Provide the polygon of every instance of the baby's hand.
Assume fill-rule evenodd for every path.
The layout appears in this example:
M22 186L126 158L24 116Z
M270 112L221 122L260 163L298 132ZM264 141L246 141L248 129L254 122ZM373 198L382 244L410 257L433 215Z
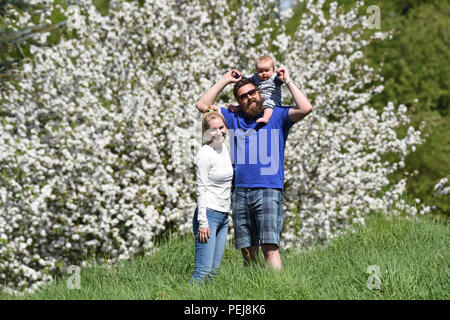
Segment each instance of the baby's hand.
M226 104L227 107L229 111L234 112L232 113L238 112L240 107L238 106L240 105L236 105Z

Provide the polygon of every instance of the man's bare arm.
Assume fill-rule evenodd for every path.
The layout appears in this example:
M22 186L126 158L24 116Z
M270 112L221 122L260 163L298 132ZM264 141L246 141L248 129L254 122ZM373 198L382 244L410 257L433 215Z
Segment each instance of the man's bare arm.
M277 73L280 79L285 83L291 94L294 100L295 105L289 111L289 117L294 123L302 119L308 115L312 110L312 105L306 97L300 90L292 80L289 76L289 71L284 68L277 69Z
M223 89L230 83L234 83L238 81L242 78L242 74L236 70L231 70L225 74L221 79L205 92L200 99L196 103L197 110L203 113L207 111L210 106L213 105L218 96ZM236 79L233 75L233 72L237 73L240 77Z

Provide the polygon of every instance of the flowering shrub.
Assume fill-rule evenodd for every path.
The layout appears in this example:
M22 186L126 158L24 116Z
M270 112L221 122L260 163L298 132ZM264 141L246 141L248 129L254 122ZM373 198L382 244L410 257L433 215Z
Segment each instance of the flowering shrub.
M448 182L449 178L449 176L448 176L441 179L440 180L434 187L434 194L432 194L436 197L439 196L446 195L450 194L450 186L445 187L445 186Z
M169 230L184 234L191 232L191 219L195 207L193 159L201 140L200 117L194 106L201 94L231 68L238 68L246 74L252 73L255 59L268 50L273 26L277 25L279 32L273 43L280 52L280 62L289 68L292 77L312 102L314 109L310 116L293 127L287 143L285 167L285 226L283 240L284 248L299 242L309 243L315 239L327 240L342 232L353 221L362 222L369 209L388 209L404 191L405 181L390 187L387 176L403 166L404 157L421 141L420 132L411 127L403 138L399 138L394 130L408 123L405 106L387 105L381 114L365 105L372 95L382 90L381 86L369 87L378 77L375 71L363 64L361 50L368 42L361 39L365 17L356 17L357 8L347 13L339 12L335 3L331 6L329 19L324 17L321 1L307 3L308 14L304 15L294 38L289 38L285 33L274 1L258 1L244 0L239 8L230 8L225 0L205 1L146 1L142 3L111 0L108 16L102 16L88 0L77 1L75 10L52 6L51 1L33 0L48 5L50 11L41 14L41 23L48 22L51 10L65 10L74 37L63 40L54 47L31 47L35 62L25 67L19 84L7 84L0 101L0 281L10 287L34 290L71 264L81 264L87 254L114 260L127 259L135 254L152 252L154 238ZM399 161L384 161L383 155L398 154ZM223 101L232 101L231 85L225 91ZM28 24L32 17L24 16L21 20L22 25ZM387 37L383 33L373 37Z

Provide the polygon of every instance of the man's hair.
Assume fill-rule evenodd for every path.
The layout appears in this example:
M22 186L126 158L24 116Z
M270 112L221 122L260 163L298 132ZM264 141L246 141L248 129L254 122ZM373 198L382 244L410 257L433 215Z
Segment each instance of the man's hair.
M240 88L245 85L250 84L252 84L256 89L257 87L253 81L249 78L247 78L243 77L242 79L236 82L233 89L233 93L238 103L239 103L239 101L237 93L239 89Z
M259 68L258 67L258 64L262 62L271 62L272 64L272 68L274 68L274 61L270 56L264 55L262 56L260 56L257 60L255 64L255 69Z

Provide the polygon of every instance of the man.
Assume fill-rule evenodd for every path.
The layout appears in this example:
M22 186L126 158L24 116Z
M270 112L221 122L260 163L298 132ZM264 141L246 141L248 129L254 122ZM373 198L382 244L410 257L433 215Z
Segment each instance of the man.
M229 71L215 84L203 94L196 104L198 111L204 112L212 105L222 90L230 83L234 83L234 95L239 105L239 109L235 113L226 108L219 109L226 120L230 138L230 153L232 160L235 174L232 195L232 215L235 234L236 248L241 249L246 266L252 261L257 263L260 245L265 259L270 266L279 270L283 269L279 249L283 220L284 149L289 130L294 123L302 119L312 111L312 105L290 78L287 68L280 68L276 70L280 80L287 86L293 98L295 105L290 107L276 106L270 120L266 125L255 122L263 112L263 100L254 83L249 79L243 78L241 73L236 70ZM239 77L235 78L236 73Z

